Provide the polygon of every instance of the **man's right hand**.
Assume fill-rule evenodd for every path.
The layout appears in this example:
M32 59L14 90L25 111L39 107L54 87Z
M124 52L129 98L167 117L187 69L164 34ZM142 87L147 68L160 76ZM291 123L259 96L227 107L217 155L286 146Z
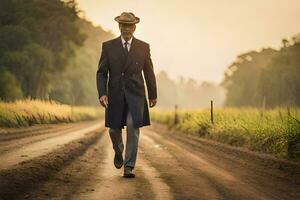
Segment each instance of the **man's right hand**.
M108 104L108 99L106 95L104 95L100 97L99 100L100 104L104 107L107 108Z

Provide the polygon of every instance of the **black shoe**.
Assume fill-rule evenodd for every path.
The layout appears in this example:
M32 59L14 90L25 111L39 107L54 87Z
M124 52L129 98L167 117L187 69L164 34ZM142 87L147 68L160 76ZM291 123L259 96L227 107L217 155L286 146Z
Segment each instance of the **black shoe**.
M126 178L134 178L135 176L135 174L131 171L133 170L132 167L125 167L124 169L124 173L123 177Z
M120 169L123 165L123 158L122 153L115 153L114 160L114 164L117 169Z

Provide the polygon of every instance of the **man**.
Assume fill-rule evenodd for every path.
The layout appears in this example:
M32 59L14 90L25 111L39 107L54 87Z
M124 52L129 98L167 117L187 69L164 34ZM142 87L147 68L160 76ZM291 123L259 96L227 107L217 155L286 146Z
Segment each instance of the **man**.
M97 88L99 95L99 100L102 106L105 107L105 126L109 128L109 133L115 153L114 162L115 167L119 169L124 165L124 177L135 177L133 170L135 166L138 148L139 130L140 127L150 125L150 119L147 100L145 94L144 77L146 82L150 107L155 107L157 100L157 95L156 80L150 55L150 51L149 44L135 38L133 34L136 28L136 24L141 20L132 13L128 12L124 12L114 19L119 23L119 27L121 34L118 38L102 43L102 52L97 73ZM122 139L122 130L126 124L127 140L124 161L122 153L124 148ZM143 79L142 70L144 75Z

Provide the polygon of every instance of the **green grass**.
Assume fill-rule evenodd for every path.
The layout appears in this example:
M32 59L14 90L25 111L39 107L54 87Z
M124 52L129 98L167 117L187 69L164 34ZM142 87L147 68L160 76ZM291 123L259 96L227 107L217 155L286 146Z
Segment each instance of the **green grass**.
M101 109L92 107L76 106L73 107L69 105L61 104L57 102L53 101L33 100L20 100L22 101L10 102L0 102L0 127L19 127L30 126L36 124L43 124L64 123L82 121L95 119L100 117L103 115Z
M290 109L289 115L286 108L280 108L264 111L263 116L260 110L252 108L236 109L231 109L216 109L214 112L214 125L210 121L210 109L198 110L180 110L178 113L179 120L177 124L174 123L174 111L156 109L151 112L151 119L157 122L165 124L186 134L193 134L205 138L210 139L229 144L233 146L245 147L251 150L272 154L278 157L293 159L300 159L300 124L299 120L300 116L300 109L296 108Z

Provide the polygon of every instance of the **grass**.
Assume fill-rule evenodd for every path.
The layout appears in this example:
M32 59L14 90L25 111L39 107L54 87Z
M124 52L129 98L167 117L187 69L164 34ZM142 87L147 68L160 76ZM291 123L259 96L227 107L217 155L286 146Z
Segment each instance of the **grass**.
M178 111L178 123L174 124L174 111L168 110L161 110L157 109L152 111L151 115L151 119L157 122L165 124L186 134L193 134L205 138L210 139L229 144L233 146L245 147L251 150L272 154L278 157L300 160L300 108L294 108L289 110L288 112L286 108L278 108L266 111L262 114L260 110L253 108L247 108L239 109L227 108L225 109L216 109L214 112L214 124L210 122L210 109L196 110L182 110Z
M81 121L90 120L98 118L102 116L101 110L93 107L75 106L73 107L69 105L61 104L57 102L53 101L35 100L21 100L13 102L0 102L0 127L19 127L30 126L36 124L43 124L64 123Z

